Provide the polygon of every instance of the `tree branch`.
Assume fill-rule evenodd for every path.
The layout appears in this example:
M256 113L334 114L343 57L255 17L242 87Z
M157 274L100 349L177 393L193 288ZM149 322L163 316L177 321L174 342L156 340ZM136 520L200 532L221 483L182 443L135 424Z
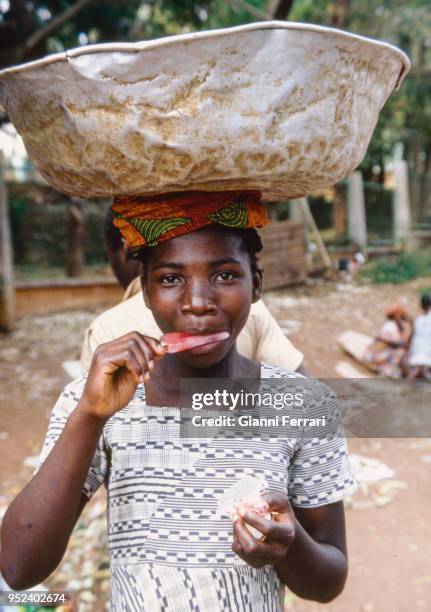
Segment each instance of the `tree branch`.
M249 4L244 0L229 0L228 4L229 3L233 9L242 9L250 15L256 18L266 20L270 20L273 18L270 14L263 11Z
M39 44L56 31L67 21L72 19L80 11L95 0L78 0L76 3L69 7L61 13L51 19L51 21L42 28L30 35L21 47L15 52L15 61L22 61L29 53L33 49Z
M276 4L271 13L273 19L280 20L287 20L294 3L294 0L279 0Z
M251 5L245 0L230 0L229 3L234 9L241 9L245 11L250 15L256 18L266 20L271 20L275 19L280 20L287 20L290 11L294 3L294 0L277 0L271 4L269 10L266 12Z

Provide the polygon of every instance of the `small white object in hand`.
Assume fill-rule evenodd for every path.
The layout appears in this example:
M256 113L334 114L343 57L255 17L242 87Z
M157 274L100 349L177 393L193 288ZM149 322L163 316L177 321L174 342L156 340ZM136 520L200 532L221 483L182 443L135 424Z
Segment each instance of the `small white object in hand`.
M271 514L267 503L262 496L268 487L264 479L253 477L245 477L236 483L229 489L224 494L219 501L217 509L218 514L224 516L228 516L234 521L238 519L245 511L250 511L271 521ZM257 529L252 526L247 524L246 526L253 536L258 539L262 538L262 533Z

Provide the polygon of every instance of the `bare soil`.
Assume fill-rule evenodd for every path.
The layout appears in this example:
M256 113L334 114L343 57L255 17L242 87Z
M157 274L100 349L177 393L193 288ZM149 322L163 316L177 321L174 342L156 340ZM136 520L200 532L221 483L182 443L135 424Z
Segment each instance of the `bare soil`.
M296 612L387 612L431 609L431 569L428 552L431 548L429 463L431 459L431 439L349 439L349 452L380 460L394 470L396 476L361 488L346 504L350 573L344 592L333 603L322 605L304 601L289 593L286 598L286 609ZM75 311L21 319L15 332L0 337L0 519L9 503L30 478L45 435L50 412L66 380L62 372L61 361L78 358L84 330L98 312ZM346 281L338 283L315 281L305 286L269 293L264 299L293 342L305 354L305 363L311 374L321 377L336 377L336 364L348 360L337 345L338 335L349 328L373 335L384 318L385 308L394 301L403 300L413 317L417 313L419 289L428 285L425 279L396 286L386 285L374 286ZM51 587L71 589L81 592L79 610L105 610L109 588L104 515L105 493L99 492L89 505L76 529L62 565L45 583Z

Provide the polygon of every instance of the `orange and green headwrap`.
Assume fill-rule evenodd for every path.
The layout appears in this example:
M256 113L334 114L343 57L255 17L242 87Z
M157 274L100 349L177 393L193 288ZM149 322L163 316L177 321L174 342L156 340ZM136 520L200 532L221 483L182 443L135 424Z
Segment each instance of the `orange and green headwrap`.
M114 224L120 231L131 251L147 246L155 246L165 241L215 223L231 228L260 228L268 223L267 211L261 201L261 191L224 191L220 192L183 192L162 194L148 197L134 196L118 196L114 198L112 209L114 213Z

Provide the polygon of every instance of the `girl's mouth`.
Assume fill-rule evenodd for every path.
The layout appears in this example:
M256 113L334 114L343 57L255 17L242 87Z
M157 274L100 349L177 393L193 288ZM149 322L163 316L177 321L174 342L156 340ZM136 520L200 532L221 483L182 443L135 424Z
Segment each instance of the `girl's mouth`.
M164 334L160 339L161 344L166 347L166 352L171 353L183 352L186 351L195 354L203 354L211 351L223 342L229 338L229 332L225 331L221 331L217 332L200 334L185 332L176 332Z

